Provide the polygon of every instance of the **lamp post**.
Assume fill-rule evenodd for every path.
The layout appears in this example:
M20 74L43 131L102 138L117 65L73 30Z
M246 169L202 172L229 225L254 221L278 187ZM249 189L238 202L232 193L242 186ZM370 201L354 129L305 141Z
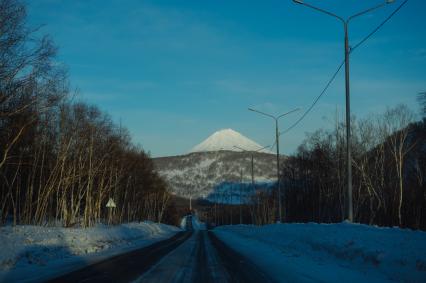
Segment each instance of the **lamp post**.
M282 220L282 214L281 195L280 176L279 169L280 171L279 156L279 140L278 121L279 119L286 115L294 112L299 110L299 108L295 109L283 114L276 116L266 113L250 108L248 110L271 118L274 119L275 123L275 131L276 153L277 165L277 178L278 192L279 214L278 212L279 217L279 221L281 224Z
M387 0L384 2L375 6L355 14L345 19L335 14L307 3L302 0L293 0L294 3L300 4L338 19L343 23L344 31L344 45L345 67L345 88L346 110L346 138L347 146L346 150L347 168L347 179L346 202L346 213L345 217L348 221L353 222L353 212L352 189L352 170L351 147L350 113L350 93L349 60L349 55L351 51L349 46L348 29L349 22L353 19L357 17L382 7L395 1L393 0Z
M244 152L250 152L251 154L251 179L253 190L254 188L254 157L253 153L256 152L258 152L267 148L271 146L266 146L261 148L254 151L245 149L241 147L237 146L232 146L235 148L243 151ZM239 206L240 210L240 224L242 224L242 208L241 201L242 197L241 186L240 188L240 202ZM241 184L242 182L242 175L241 176ZM242 170L241 173L242 174Z

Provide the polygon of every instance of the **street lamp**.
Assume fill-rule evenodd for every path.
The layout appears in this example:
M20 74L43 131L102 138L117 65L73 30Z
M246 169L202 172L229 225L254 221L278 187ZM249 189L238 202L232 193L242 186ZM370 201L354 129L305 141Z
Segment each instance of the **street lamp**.
M346 134L347 148L346 152L347 164L347 179L346 202L346 216L345 216L348 221L353 222L353 212L352 189L352 172L351 146L350 113L350 96L349 73L349 55L351 51L349 46L348 31L348 26L350 21L355 18L394 2L394 0L387 0L382 3L370 8L355 14L345 19L337 15L330 12L314 6L301 0L293 0L294 3L300 4L338 19L343 23L345 36L344 41L345 67L345 86L346 108Z
M280 169L279 158L279 134L280 136L278 129L278 121L281 117L299 110L299 108L295 109L283 114L276 116L271 115L251 108L248 108L249 111L252 111L257 113L271 118L274 119L275 123L276 148L277 169L277 177L278 193L279 213L279 221L281 224L282 220L282 216L281 197L281 193L280 176L279 167Z
M253 153L261 151L271 146L266 146L261 148L254 151L252 150L248 150L238 146L232 146L235 148L239 149L244 152L250 152L251 154L251 176L252 186L254 190L254 157ZM241 186L240 187L240 224L242 224L242 210L241 201L242 197ZM241 182L242 184L242 179Z

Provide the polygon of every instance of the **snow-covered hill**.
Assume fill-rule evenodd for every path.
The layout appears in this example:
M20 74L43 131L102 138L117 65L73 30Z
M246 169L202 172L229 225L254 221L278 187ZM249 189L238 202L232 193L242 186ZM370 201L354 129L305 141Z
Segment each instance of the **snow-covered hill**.
M271 153L269 150L265 149L260 145L239 133L231 129L224 129L214 133L205 140L199 144L192 148L190 152L204 152L224 150L233 151L243 151L240 149L236 147L239 147L248 151L258 151L266 153Z
M166 180L172 193L185 198L199 198L218 199L218 195L223 195L223 190L227 188L234 188L233 183L251 183L251 157L253 154L254 166L254 176L255 182L264 184L276 181L276 157L272 152L239 133L231 129L224 129L216 132L192 149L189 154L178 156L162 157L153 159L157 170L162 177ZM236 147L244 149L244 151Z
M251 154L253 154L254 160L254 173L255 183L276 182L276 157L272 154L257 152L239 152L222 150L220 151L196 152L187 155L155 158L153 159L157 170L162 177L167 181L172 192L179 196L187 198L207 198L214 195L214 190L219 185L225 183L237 183L241 182L241 171L243 183L251 183Z

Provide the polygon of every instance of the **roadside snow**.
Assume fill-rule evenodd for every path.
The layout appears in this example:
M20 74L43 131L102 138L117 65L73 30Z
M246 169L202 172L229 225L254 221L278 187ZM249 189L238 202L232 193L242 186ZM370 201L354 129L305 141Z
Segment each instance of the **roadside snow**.
M280 282L426 282L426 232L395 228L381 228L367 225L343 223L337 224L309 224L277 224L262 226L242 225L224 226L214 229L215 234L234 249L250 259L272 277Z
M180 228L182 229L186 229L187 221L187 216L184 216L181 220L180 224Z
M197 215L198 214L194 214L192 217L192 226L194 230L206 230L206 226L204 222L199 221L199 219Z
M18 226L14 227L8 226L0 228L0 282L39 282L71 271L112 256L146 246L170 237L182 229L168 225L150 222L142 222L111 226L99 225L92 228L73 228L26 226Z

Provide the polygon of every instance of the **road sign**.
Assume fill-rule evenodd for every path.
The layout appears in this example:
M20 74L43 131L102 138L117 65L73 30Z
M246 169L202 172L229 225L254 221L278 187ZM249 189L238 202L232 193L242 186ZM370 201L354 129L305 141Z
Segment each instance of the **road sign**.
M111 198L110 197L108 203L107 201L106 207L111 208L115 208L116 206L116 205L113 199Z

